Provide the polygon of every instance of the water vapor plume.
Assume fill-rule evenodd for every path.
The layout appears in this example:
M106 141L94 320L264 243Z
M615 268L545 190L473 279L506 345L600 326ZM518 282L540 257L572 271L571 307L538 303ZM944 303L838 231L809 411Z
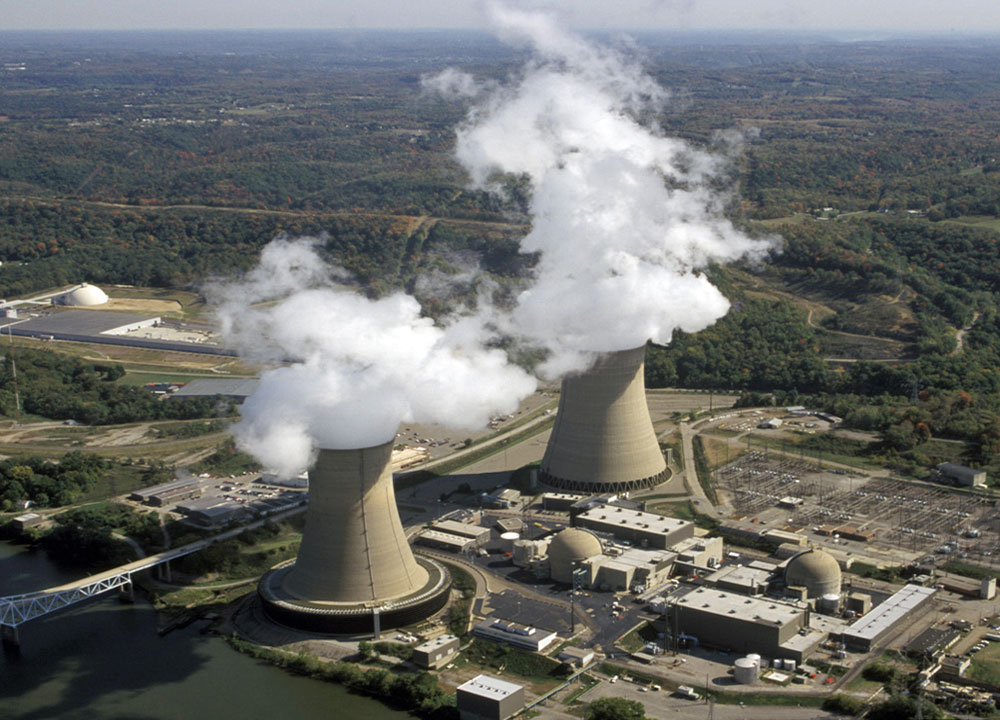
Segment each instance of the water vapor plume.
M242 420L232 427L238 445L278 474L293 475L309 467L317 447L340 449L368 447L392 440L401 422L439 423L458 428L484 427L493 415L514 412L520 399L535 390L534 378L508 363L505 353L489 347L491 337L480 318L456 313L437 323L423 316L416 299L399 291L378 299L367 298L345 284L345 271L324 263L315 250L315 240L278 238L263 250L259 264L240 281L216 284L205 291L218 309L225 340L243 356L264 363L286 362L262 374L259 389L242 405Z
M489 6L492 19L502 39L532 48L532 58L519 75L480 93L457 135L457 156L477 187L495 189L498 176L527 176L531 182L532 229L521 243L522 252L540 254L530 286L520 294L510 318L509 331L550 351L539 371L552 378L587 366L595 353L635 348L650 340L667 344L675 328L694 333L725 315L730 304L700 271L711 264L764 257L773 243L748 237L722 215L725 197L712 187L725 173L730 160L698 149L680 139L665 136L656 123L657 114L669 100L668 93L634 63L614 49L598 46L560 28L553 16L516 10L497 2ZM453 70L444 81L429 79L424 86L457 84ZM483 87L467 77L461 87Z

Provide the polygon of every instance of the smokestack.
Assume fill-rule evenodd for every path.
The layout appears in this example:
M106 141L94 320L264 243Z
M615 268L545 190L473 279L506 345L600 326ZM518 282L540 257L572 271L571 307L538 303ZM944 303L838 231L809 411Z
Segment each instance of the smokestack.
M563 379L558 414L541 465L541 478L546 484L563 489L590 492L621 492L651 487L665 480L666 464L654 431L646 402L644 380L645 345L637 348L603 355L587 372Z
M369 448L344 450L321 449L310 473L310 500L305 531L295 564L272 571L262 579L259 590L268 614L281 623L306 630L325 632L378 632L379 628L395 627L420 620L445 605L449 589L449 575L437 561L414 557L399 518L389 466L393 441Z

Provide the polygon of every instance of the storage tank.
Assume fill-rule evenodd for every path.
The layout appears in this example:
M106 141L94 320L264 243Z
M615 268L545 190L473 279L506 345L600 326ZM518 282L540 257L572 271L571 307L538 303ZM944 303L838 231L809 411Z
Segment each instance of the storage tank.
M837 610L840 604L840 595L835 593L826 593L820 598L818 603L820 612L831 614L836 613Z
M520 567L527 567L537 555L537 543L531 540L519 539L512 542L512 552L514 564Z
M734 678L737 683L748 685L753 684L757 681L759 669L758 662L748 657L736 659L734 666Z
M791 659L784 659L784 670L793 672L796 670L797 664L795 660Z
M513 554L515 542L520 539L519 533L512 531L508 532L502 533L500 537L502 550L507 553Z
M761 656L756 653L749 653L746 658L754 661L757 665L759 670L761 666Z

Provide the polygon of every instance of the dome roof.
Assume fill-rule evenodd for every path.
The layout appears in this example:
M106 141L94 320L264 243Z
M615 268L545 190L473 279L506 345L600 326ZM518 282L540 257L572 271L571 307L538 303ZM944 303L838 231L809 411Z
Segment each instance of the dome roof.
M100 305L108 302L109 298L107 294L98 287L86 283L61 297L65 305L78 306L91 306Z
M801 586L807 588L807 595L811 598L820 597L827 594L839 594L841 589L841 569L836 560L828 553L818 549L810 549L799 553L791 558L786 565L784 576L786 586Z
M555 535L548 547L548 553L551 577L560 582L571 582L572 576L573 563L593 556L602 554L603 550L600 540L592 533L579 528L566 528Z

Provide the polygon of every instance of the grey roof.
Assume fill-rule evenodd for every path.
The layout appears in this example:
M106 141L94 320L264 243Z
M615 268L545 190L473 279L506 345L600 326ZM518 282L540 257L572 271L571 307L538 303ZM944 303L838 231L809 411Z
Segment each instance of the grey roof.
M139 315L107 311L85 310L63 310L53 311L46 315L18 323L14 327L18 330L26 330L45 333L69 333L85 335L97 335L129 324L155 319L156 315Z
M853 624L845 631L844 635L859 639L874 640L883 632L887 630L903 617L926 601L936 593L935 589L912 584L908 584Z
M523 689L523 687L500 679L485 675L480 675L458 687L458 691L472 694L494 700L499 700L509 696Z
M173 397L213 397L217 395L229 397L239 397L246 398L253 394L259 386L260 381L255 378L207 378L192 380L179 390L172 394Z

